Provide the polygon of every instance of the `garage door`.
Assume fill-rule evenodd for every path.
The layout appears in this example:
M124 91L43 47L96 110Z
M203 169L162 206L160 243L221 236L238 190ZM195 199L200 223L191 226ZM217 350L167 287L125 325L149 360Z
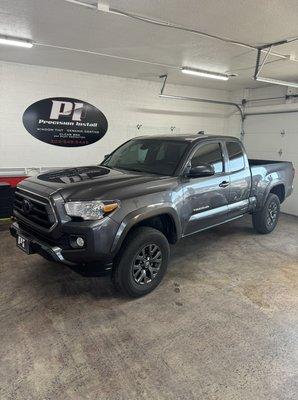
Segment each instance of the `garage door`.
M244 127L245 132L244 141L248 154L249 158L259 158L286 161L292 161L296 170L296 175L294 181L294 191L291 197L286 200L282 207L283 212L298 216L298 129L298 113L288 113L284 114L279 114L247 116Z

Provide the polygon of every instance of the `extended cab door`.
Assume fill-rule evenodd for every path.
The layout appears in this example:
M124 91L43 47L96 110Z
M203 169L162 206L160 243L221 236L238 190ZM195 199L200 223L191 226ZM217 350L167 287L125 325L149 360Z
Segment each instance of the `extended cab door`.
M249 199L251 184L251 173L247 157L241 142L238 139L232 140L226 140L226 156L228 159L228 169L230 177L229 195L228 216L229 219L239 216L247 212L249 205Z
M206 177L190 178L184 178L183 188L184 196L183 217L185 222L184 224L183 235L187 235L223 222L227 219L228 211L229 185L229 175L226 170L224 147L224 142L219 140L208 140L199 143L192 153L188 161L188 167L190 163L192 167L207 163L212 165L215 171L215 175Z

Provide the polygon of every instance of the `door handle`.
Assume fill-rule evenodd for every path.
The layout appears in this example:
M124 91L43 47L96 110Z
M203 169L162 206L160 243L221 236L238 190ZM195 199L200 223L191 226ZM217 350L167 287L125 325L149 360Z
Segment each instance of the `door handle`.
M224 181L220 183L219 186L223 188L228 187L230 183L228 181Z

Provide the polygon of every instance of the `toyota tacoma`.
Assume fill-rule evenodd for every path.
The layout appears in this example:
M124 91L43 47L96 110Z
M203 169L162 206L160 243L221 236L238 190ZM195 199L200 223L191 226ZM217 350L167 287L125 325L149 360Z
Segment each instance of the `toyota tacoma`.
M252 223L257 232L264 234L272 232L277 225L281 203L291 194L295 170L291 162L248 159L241 141L234 137L198 135L141 136L128 141L109 154L100 165L88 166L52 171L22 181L16 189L13 222L10 229L11 233L16 239L17 246L28 254L37 253L48 259L70 265L87 266L91 264L104 271L110 271L114 285L126 295L136 297L149 293L160 283L167 269L170 250L169 244L173 244L185 237L241 217L248 213L252 215Z

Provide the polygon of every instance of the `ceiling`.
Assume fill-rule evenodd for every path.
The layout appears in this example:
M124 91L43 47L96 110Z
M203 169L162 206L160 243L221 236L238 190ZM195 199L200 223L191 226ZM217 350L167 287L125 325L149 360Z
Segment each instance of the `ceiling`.
M109 54L114 56L146 61L148 64L140 62L107 57L100 55L38 45L30 49L26 49L4 46L0 46L0 60L55 67L88 72L143 79L158 80L158 75L169 73L169 82L182 84L231 90L265 85L252 80L257 51L225 43L221 41L134 20L125 17L96 11L60 0L0 0L0 34L26 38L42 44ZM298 0L136 0L106 0L111 7L157 19L161 19L209 33L254 45L260 45L281 40L286 38L298 36ZM298 63L272 57L267 58L269 62L264 68L262 76L298 82ZM221 72L231 71L239 75L225 82L183 75L179 69L181 65ZM275 51L288 55L292 52L298 60L298 41L276 47ZM96 1L80 0L92 4Z

